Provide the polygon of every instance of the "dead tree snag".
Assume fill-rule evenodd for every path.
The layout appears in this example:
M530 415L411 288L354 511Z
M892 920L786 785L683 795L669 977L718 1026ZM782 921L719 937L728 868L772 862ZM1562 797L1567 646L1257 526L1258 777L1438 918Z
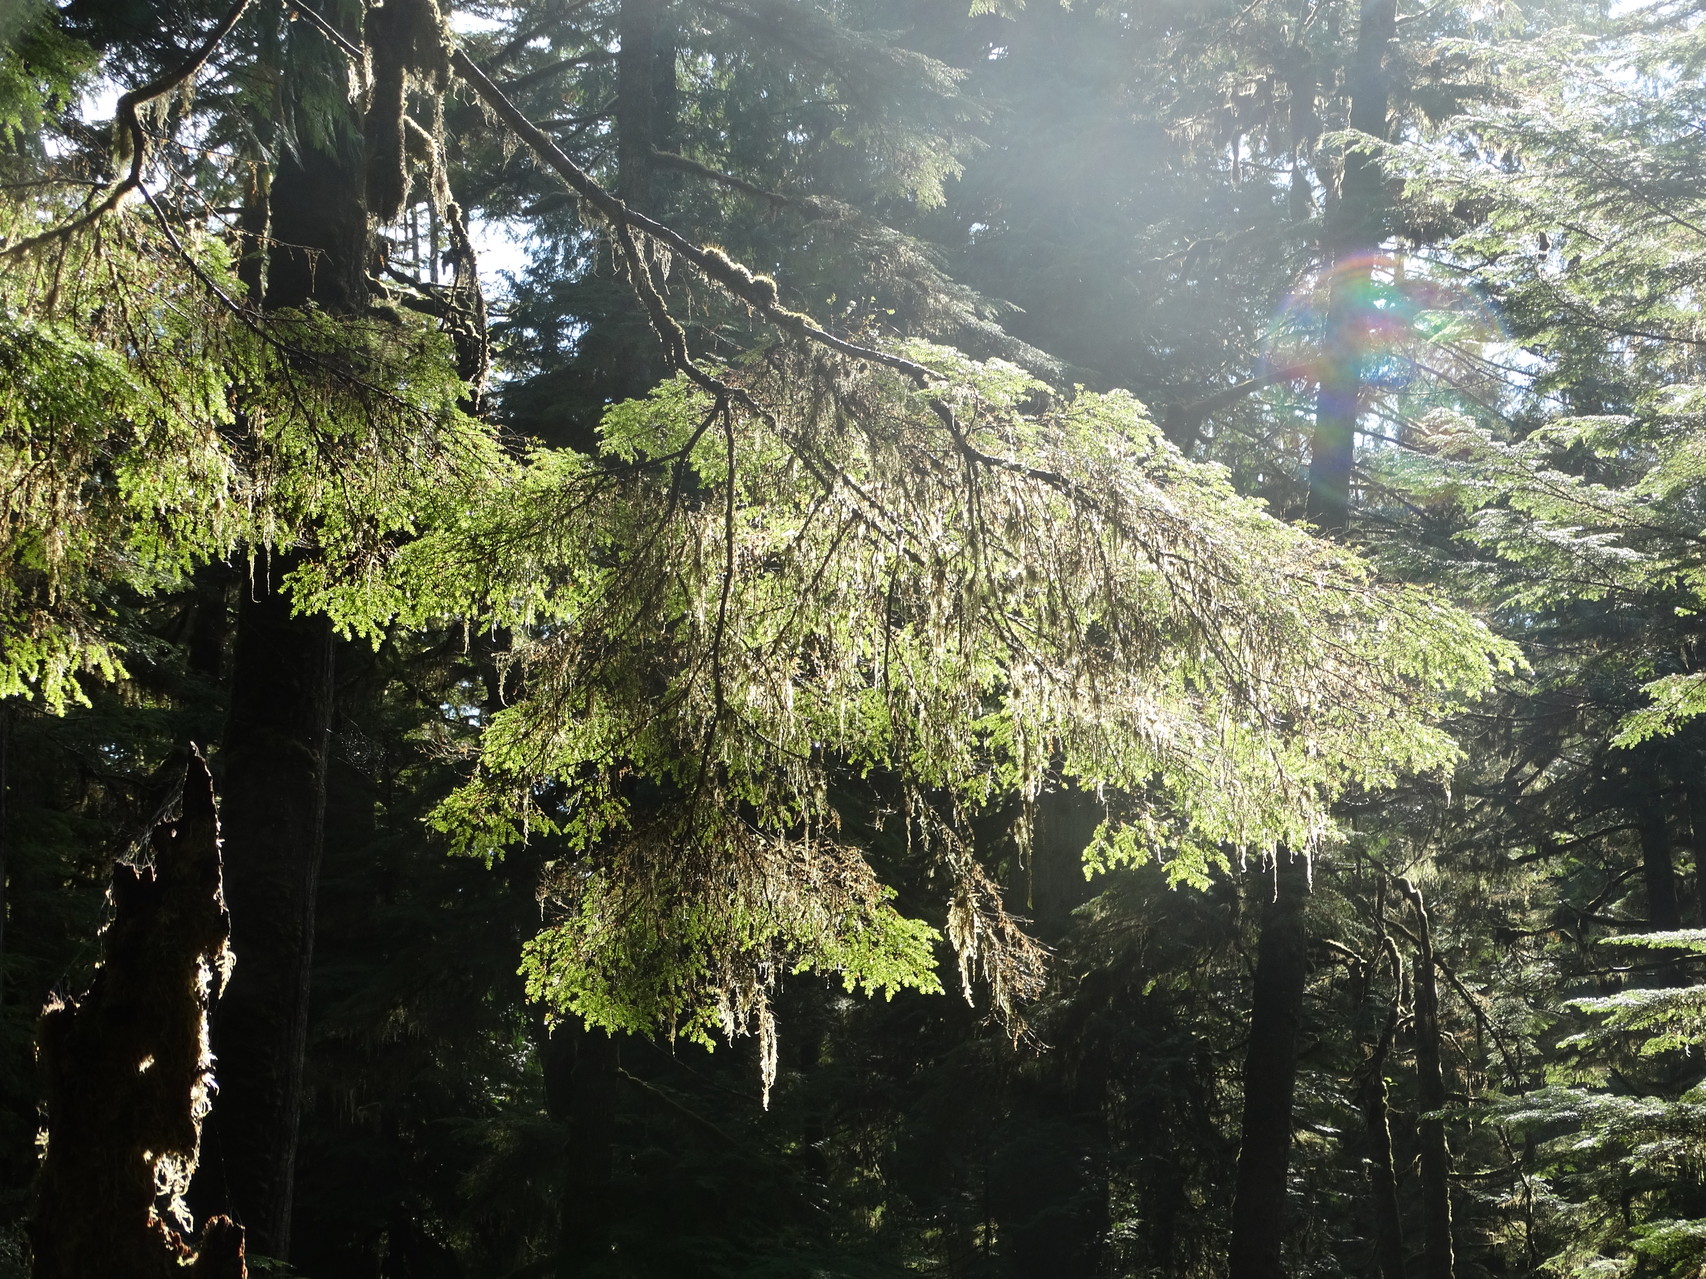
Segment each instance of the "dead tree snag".
M35 1279L86 1279L90 1277L244 1279L243 1230L221 1216L207 1222L196 1248L183 1195L198 1161L201 1125L214 1093L207 1015L231 967L217 819L211 779L200 753L191 749L178 818L160 820L150 835L152 866L115 866L110 893L112 917L103 935L101 967L81 998L51 1005L43 1018L40 1049L47 1094L47 1146L32 1229Z

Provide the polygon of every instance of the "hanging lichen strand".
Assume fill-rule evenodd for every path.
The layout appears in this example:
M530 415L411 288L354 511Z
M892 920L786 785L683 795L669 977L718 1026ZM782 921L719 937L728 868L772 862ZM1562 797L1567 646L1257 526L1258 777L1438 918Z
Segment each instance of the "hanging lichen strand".
M552 834L577 851L554 882L558 919L527 951L529 989L555 1009L610 1028L706 1033L750 1028L772 1038L768 991L779 973L812 967L873 991L935 986L932 928L898 913L836 806L837 780L865 776L887 788L909 839L945 873L949 928L968 993L979 968L1004 1016L1035 987L1039 960L963 842L968 818L1066 776L1105 795L1110 815L1087 857L1094 867L1158 855L1176 881L1199 882L1227 858L1317 842L1333 798L1454 757L1438 716L1483 687L1508 652L1475 621L1419 590L1377 586L1357 557L1286 525L1232 492L1220 469L1184 461L1126 394L1059 397L1016 369L917 344L903 350L941 378L926 392L904 377L827 354L778 346L728 379L720 399L679 378L606 414L602 454L535 453L511 489L398 551L383 589L369 577L356 600L333 579L302 583L357 629L394 617L482 616L527 636L509 657L511 704L490 719L476 776L440 807L433 821L461 851L493 859L527 835Z

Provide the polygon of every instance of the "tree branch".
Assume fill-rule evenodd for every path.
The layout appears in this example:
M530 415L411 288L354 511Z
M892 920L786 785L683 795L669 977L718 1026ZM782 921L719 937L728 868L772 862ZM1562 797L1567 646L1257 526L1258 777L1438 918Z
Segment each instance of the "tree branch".
M849 357L885 366L905 374L922 388L939 379L937 373L903 357L842 339L823 329L804 314L779 305L775 283L716 250L692 242L671 228L631 208L596 181L521 112L460 48L452 54L452 68L495 115L601 217L619 232L640 232L670 249L780 330ZM672 337L660 329L666 344L672 344Z
M1476 996L1466 986L1451 965L1430 949L1429 956L1433 967L1446 978L1470 1010L1481 1029L1492 1041L1512 1080L1520 1083L1521 1076L1511 1055L1496 1027ZM1388 927L1420 948L1422 943L1417 934L1395 918L1386 915L1384 921ZM1413 903L1418 899L1405 895Z
M1311 362L1301 362L1271 369L1191 402L1168 406L1162 410L1162 428L1169 440L1182 449L1189 447L1207 416L1270 386L1283 382L1314 376L1315 365Z
M138 107L168 94L196 74L240 19L250 0L236 0L198 49L174 69L122 95L116 104L116 123L122 131L121 140L129 151L129 166L125 176L109 188L104 198L90 210L69 222L0 249L0 260L21 256L50 243L62 241L119 207L125 198L140 188L147 155L147 138L138 114Z

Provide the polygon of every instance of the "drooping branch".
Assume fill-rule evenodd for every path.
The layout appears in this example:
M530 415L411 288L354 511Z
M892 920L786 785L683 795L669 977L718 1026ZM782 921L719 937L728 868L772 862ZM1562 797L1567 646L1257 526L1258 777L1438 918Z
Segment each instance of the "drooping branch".
M582 199L587 206L620 234L642 233L692 265L710 280L751 307L759 316L785 333L853 358L895 369L925 388L939 377L924 365L894 354L846 340L828 332L804 314L781 306L774 280L754 273L716 248L696 244L668 226L631 208L597 182L522 112L460 48L451 54L452 69L469 85L484 104Z
M1317 367L1309 361L1271 368L1193 401L1167 406L1161 410L1160 424L1167 437L1178 447L1186 451L1194 441L1204 422L1211 415L1271 386L1313 376Z
M129 165L125 174L95 206L73 220L0 249L0 260L19 257L53 242L61 242L119 207L128 196L140 189L147 156L147 136L140 121L139 108L174 91L196 74L241 18L250 0L236 0L200 46L177 67L118 98L115 114L124 150L120 154L128 153Z
M467 83L489 110L609 226L625 272L667 354L670 365L723 402L734 401L763 417L769 417L748 395L699 368L688 351L685 332L668 309L649 253L635 234L642 235L678 255L781 331L847 357L895 369L923 389L941 381L941 375L924 365L894 353L848 341L825 330L805 314L781 306L775 281L733 260L716 247L700 245L636 209L606 189L530 120L462 49L452 52L451 69ZM969 461L1018 472L1066 490L1063 478L973 450L958 429L947 403L933 399L932 405ZM291 3L291 12L304 14L351 59L361 59L361 50L309 9ZM745 190L747 185L683 157L653 150L653 159L710 176ZM774 200L775 194L752 186L752 193Z

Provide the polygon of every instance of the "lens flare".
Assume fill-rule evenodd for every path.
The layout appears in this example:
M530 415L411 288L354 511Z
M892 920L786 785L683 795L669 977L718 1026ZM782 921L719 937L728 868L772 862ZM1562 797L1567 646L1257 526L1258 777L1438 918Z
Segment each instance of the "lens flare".
M1492 344L1509 340L1495 309L1472 289L1443 276L1437 265L1388 253L1374 253L1341 259L1329 269L1314 274L1284 299L1269 326L1262 359L1269 369L1290 368L1317 380L1327 371L1324 337L1332 300L1353 304L1358 317L1351 345L1366 387L1400 391L1420 373L1439 373Z

